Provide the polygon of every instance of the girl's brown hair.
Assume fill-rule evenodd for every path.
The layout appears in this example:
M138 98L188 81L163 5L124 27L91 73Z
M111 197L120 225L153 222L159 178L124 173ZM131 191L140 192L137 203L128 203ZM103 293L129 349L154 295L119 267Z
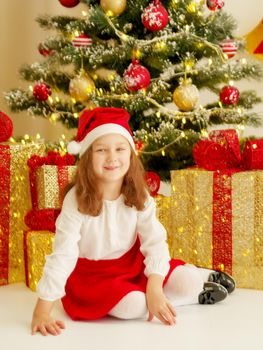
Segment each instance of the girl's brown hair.
M82 156L79 161L76 175L72 182L67 187L64 196L75 184L78 208L81 213L87 214L93 216L98 216L102 207L102 197L98 190L98 186L92 165L92 147L90 147ZM133 151L131 151L130 165L129 169L124 177L121 192L125 198L124 204L130 207L135 206L139 210L143 210L147 195L148 190L146 185L143 166L141 162Z

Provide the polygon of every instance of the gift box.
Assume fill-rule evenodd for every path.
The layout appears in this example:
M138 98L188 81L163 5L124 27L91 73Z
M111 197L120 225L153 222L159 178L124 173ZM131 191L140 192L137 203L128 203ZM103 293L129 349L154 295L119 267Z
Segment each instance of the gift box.
M31 290L36 291L37 285L42 275L43 269L45 262L45 256L51 254L52 250L52 246L54 238L54 233L47 231L24 231L24 255L26 278L26 284Z
M32 208L35 210L50 209L60 209L62 205L64 188L73 180L76 172L76 166L72 165L75 163L75 158L71 155L67 154L62 156L57 152L49 151L46 157L33 157L29 159L28 164L30 171L30 184L32 203Z
M171 197L166 196L159 194L155 196L154 195L154 199L156 204L156 215L158 219L167 231L167 241L169 246L171 245L169 241L170 237L172 237L171 232Z
M47 165L43 165L37 169L36 176L37 187L38 197L38 208L41 209L55 208L56 209L61 208L62 204L63 196L63 192L67 184L72 181L74 176L76 172L76 166L65 166Z
M242 171L249 167L241 159L255 159L261 170L262 164L254 157L240 157L237 149L227 158L221 154L219 149L211 142L207 145L203 143L194 149L195 161L210 169L192 168L171 172L172 195L171 202L171 229L169 234L170 250L172 256L194 264L198 266L225 271L233 275L237 283L237 287L246 288L263 289L263 280L260 276L263 272L263 171L257 170ZM232 148L233 144L226 142L224 147ZM249 150L258 149L252 145ZM245 146L246 152L249 152ZM198 153L201 148L202 152Z
M33 154L43 155L45 149L44 144L26 143L28 144L16 143L1 143L0 146L0 233L0 285L17 282L25 281L23 244L23 232L26 228L24 221L24 216L31 207L27 161Z

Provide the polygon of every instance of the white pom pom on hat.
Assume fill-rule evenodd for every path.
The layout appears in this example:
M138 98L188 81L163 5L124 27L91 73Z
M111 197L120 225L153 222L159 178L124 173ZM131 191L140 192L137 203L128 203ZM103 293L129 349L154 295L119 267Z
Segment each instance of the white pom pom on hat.
M128 112L124 108L106 107L98 107L91 110L85 110L80 116L79 120L78 129L75 141L71 141L68 145L67 149L70 154L78 155L82 156L85 152L96 139L104 135L109 134L119 134L125 137L130 144L133 150L135 151L135 145L132 134L131 130L128 123L130 116Z
M68 143L67 148L68 153L71 154L75 155L79 154L81 150L81 146L80 143L79 143L75 141L72 141Z

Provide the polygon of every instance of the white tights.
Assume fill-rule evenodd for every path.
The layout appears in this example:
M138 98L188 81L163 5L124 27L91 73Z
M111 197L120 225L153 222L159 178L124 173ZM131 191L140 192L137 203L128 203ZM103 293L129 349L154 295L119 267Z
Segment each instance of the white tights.
M199 268L190 264L184 264L186 265L181 265L175 268L171 274L166 284L163 289L165 295L169 299L173 306L178 306L198 303L198 295L203 289L203 285L207 280L209 275L212 271L207 269ZM148 314L148 309L147 309L145 293L138 291L134 291L129 293L124 297L110 310L108 314L117 318L124 319L147 318Z

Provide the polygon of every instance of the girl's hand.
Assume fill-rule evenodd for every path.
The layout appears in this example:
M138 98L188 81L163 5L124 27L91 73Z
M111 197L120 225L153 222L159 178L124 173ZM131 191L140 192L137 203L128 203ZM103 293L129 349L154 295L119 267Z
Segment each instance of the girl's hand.
M48 315L50 314L41 313L43 314L33 315L32 324L31 322L32 335L35 335L39 331L42 335L47 336L49 333L53 335L58 335L61 333L61 329L65 329L65 325L63 321L55 320Z
M158 318L161 322L167 325L174 325L176 322L176 313L174 308L169 301L165 296L163 292L159 292L149 291L146 293L147 305L149 312L149 316L148 321L152 320L154 316Z

